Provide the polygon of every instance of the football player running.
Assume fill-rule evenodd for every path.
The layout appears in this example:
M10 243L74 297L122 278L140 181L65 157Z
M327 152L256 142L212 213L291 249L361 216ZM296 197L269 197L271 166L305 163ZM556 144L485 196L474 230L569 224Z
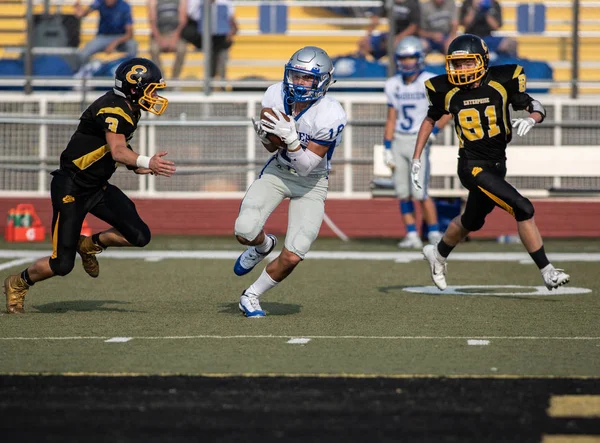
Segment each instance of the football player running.
M514 64L488 67L489 57L488 49L482 39L466 33L456 38L449 46L446 62L447 75L440 75L429 80L425 83L430 103L428 113L419 130L412 163L412 178L416 187L420 186L421 156L435 122L445 114L452 114L459 143L458 175L463 185L469 190L466 206L462 214L453 219L437 245L428 245L423 248L423 253L430 266L432 280L441 291L446 288L446 261L453 248L471 232L481 229L488 214L497 206L503 209L516 219L519 236L524 246L539 269L546 287L551 290L569 282L570 276L550 263L546 255L541 236L534 220L534 208L531 202L506 181L506 148L512 137L513 130L520 136L524 136L537 124L542 122L545 116L545 110L541 103L526 93L526 76L522 67ZM516 110L525 110L530 113L527 117L515 119L511 124L509 104Z
M235 234L238 242L248 247L239 257L234 266L234 273L239 276L245 275L273 251L277 243L275 235L265 233L263 228L268 217L284 199L289 198L288 225L284 246L279 256L269 263L254 283L242 292L238 308L249 318L260 318L266 315L259 302L261 296L284 280L304 258L318 234L324 215L324 204L327 196L330 161L335 148L339 145L347 117L340 103L326 94L333 81L332 76L334 69L331 59L323 49L311 45L296 51L285 66L283 81L270 86L265 93L262 102L262 108L272 108L275 115L268 114L259 122L254 122L254 127L265 148L274 154L264 166L258 179L252 183L242 201L238 217L235 223ZM267 134L277 135L283 142L285 147L278 147L269 141ZM282 118L283 113L291 118L289 122Z
M441 237L439 230L436 208L433 201L427 193L429 172L429 153L431 144L435 139L435 134L450 120L450 116L444 116L434 128L424 149L424 161L420 173L421 188L417 189L411 186L411 161L420 124L427 115L428 103L424 82L436 75L425 71L425 52L420 39L410 35L399 42L395 52L398 74L387 79L384 88L388 103L388 112L384 135L384 162L392 170L396 194L400 202L399 207L407 233L406 237L397 244L401 248L422 248L423 244L417 230L413 199L419 201L428 230L428 241L432 244L437 243Z
M133 58L122 63L116 70L114 88L93 102L82 114L79 125L60 157L60 168L52 172L51 199L53 208L52 231L53 252L51 256L39 259L19 274L10 276L3 281L8 314L24 313L24 299L31 285L58 275L65 276L73 270L76 253L81 256L84 269L90 277L99 277L99 266L96 255L110 246L132 246L143 247L150 241L151 235L149 228L140 217L133 202L118 188L107 182L115 171L118 163L125 165L137 174L152 174L169 177L175 172L174 163L163 158L168 152L160 152L152 157L140 155L133 151L129 143L138 125L142 109L156 115L164 114L169 101L156 92L166 86L160 70L152 61L142 58ZM88 237L80 235L83 222L89 212L113 227Z

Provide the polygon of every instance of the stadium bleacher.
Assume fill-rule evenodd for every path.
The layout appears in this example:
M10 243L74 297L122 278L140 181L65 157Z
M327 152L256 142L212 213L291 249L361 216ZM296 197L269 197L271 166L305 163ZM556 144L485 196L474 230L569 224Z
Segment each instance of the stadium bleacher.
M275 80L281 77L283 63L298 47L309 44L320 45L334 57L354 52L359 37L364 28L359 19L348 20L324 7L304 7L300 1L288 7L288 31L285 35L261 34L259 30L259 8L256 2L246 5L242 2L234 2L236 8L235 13L240 30L231 49L227 71L227 79L260 78ZM569 2L557 0L546 0L546 31L542 34L519 34L516 30L516 2L502 2L504 23L501 34L515 36L518 41L519 57L548 62L554 70L554 79L558 81L569 81L571 77L571 25L572 9ZM600 3L585 0L581 2L580 45L580 80L589 81L599 79L596 70L600 63L600 54L597 49L600 38ZM20 56L19 48L25 46L26 38L25 0L4 0L0 13L0 58L15 58ZM139 44L140 56L149 57L149 27L145 2L141 0L129 0L133 8L135 28L135 37ZM201 79L203 75L203 54L190 45L181 79ZM81 45L85 44L94 37L97 27L97 14L90 14L81 23ZM65 14L73 13L72 1L51 2L51 13L58 9ZM174 59L174 54L163 54L167 78ZM34 13L41 14L44 10L43 2L36 2ZM114 59L115 55L97 54L97 58L105 61ZM385 23L378 28L382 31L386 28ZM557 88L553 92L568 92Z

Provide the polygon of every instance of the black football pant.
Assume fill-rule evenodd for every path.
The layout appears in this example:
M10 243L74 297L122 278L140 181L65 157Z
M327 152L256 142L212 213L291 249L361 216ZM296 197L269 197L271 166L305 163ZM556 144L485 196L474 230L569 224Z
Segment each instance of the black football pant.
M531 202L520 194L514 187L505 180L506 172L506 162L498 162L474 160L459 159L458 168L458 174L463 186L469 190L466 206L461 218L464 228L470 231L476 231L483 227L486 216L497 206L506 211L518 221L524 221L532 218L534 214L534 208Z
M51 196L53 209L52 234L53 251L50 261L50 266L55 275L66 275L73 269L78 243L83 222L88 213L92 214L115 228L134 246L142 247L149 243L151 236L150 230L138 214L134 203L118 188L108 183L102 187L88 188L78 186L68 174L60 170L54 172L51 187Z

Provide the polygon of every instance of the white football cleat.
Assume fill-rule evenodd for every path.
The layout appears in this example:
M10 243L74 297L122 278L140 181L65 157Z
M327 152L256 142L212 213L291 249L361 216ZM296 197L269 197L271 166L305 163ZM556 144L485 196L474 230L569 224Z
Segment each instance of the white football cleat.
M404 239L400 241L397 245L398 248L415 248L419 249L423 247L423 244L417 233L408 233L407 235Z
M248 246L247 250L245 251L239 256L234 265L234 273L239 276L242 276L248 273L259 263L272 252L275 247L277 243L277 238L271 234L267 234L273 241L273 245L267 252L263 253L258 252L255 246Z
M423 249L423 254L426 260L429 262L431 271L431 276L434 283L440 290L446 289L447 285L445 278L445 274L447 273L447 263L440 261L436 253L436 246L429 244L431 245L426 245Z
M567 283L570 281L570 275L565 273L563 269L555 268L551 266L549 269L542 273L542 276L545 284L548 289L551 290Z
M240 298L240 301L238 306L240 310L246 317L251 318L261 318L266 316L266 313L262 309L259 302L259 297L251 294L246 294L244 290Z
M433 231L428 233L428 242L433 245L437 245L438 242L442 239L443 235L441 232L437 231Z

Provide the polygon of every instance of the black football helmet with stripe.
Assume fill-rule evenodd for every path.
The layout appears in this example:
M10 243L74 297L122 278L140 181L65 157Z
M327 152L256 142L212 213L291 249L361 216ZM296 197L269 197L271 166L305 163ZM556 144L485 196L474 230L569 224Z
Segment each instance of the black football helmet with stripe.
M156 115L160 115L164 113L168 105L168 100L164 97L158 95L156 91L166 87L161 71L151 60L143 58L132 58L120 64L115 73L115 86L113 89L115 93L126 98L143 109Z
M458 86L464 86L472 84L483 78L487 72L489 65L489 52L486 44L482 38L471 34L464 34L455 38L449 45L446 60L446 68L449 82ZM457 61L468 61L475 60L468 68L458 66Z

